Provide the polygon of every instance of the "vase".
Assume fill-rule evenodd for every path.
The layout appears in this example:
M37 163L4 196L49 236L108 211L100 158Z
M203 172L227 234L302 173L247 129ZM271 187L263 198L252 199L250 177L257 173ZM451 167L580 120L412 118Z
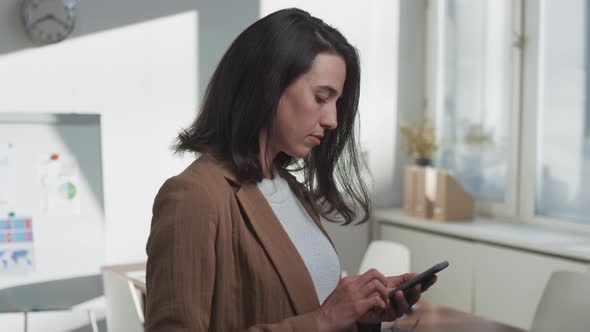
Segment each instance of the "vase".
M420 157L416 158L415 159L415 163L416 165L425 167L428 166L432 166L432 159L428 158Z

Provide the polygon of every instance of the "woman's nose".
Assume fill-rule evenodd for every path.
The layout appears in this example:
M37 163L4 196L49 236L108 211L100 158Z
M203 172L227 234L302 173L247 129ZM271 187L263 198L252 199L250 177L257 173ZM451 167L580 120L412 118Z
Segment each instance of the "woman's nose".
M320 124L323 128L328 129L336 129L337 127L337 111L335 103L333 106L328 108L325 112L320 119Z

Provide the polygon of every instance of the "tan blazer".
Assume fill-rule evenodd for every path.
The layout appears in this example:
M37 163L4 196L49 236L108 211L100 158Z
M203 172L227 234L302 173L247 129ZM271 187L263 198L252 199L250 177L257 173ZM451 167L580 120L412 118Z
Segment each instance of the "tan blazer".
M166 181L155 198L151 230L147 246L147 284L146 331L281 331L318 331L311 313L320 306L311 277L301 257L255 183L241 184L232 172L211 157L203 155L180 174ZM302 203L324 234L328 235L307 201ZM361 331L379 331L379 326L359 326Z

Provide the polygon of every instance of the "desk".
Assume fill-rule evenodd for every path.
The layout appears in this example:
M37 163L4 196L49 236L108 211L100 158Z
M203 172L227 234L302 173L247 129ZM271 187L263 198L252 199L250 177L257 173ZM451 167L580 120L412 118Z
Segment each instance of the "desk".
M405 316L395 322L395 326L403 330L408 330L413 326L417 319L420 319L415 332L488 332L525 332L524 330L485 319L474 315L454 310L444 306L432 304L421 300L417 305L414 313ZM391 327L394 323L383 323L383 332L392 330L385 327Z
M470 314L454 310L444 306L440 305L431 304L425 301L420 301L417 306L413 314L407 315L396 321L395 326L404 330L411 328L414 324L416 319L420 319L415 332L502 332L526 332L520 329L489 320ZM146 286L144 282L129 276L129 273L136 271L145 271L146 263L135 263L131 264L106 266L102 269L115 272L131 280L137 289L143 294L145 303ZM388 327L392 326L394 323L383 323L383 331L389 331Z
M0 313L5 313L22 312L24 315L24 331L28 331L28 313L34 312L47 311L76 310L74 307L80 304L97 298L103 295L102 278L100 274L91 275L69 278L52 280L21 285L0 289ZM98 331L94 309L90 307L86 309L93 331Z
M145 296L146 290L146 285L144 280L140 280L132 277L129 273L140 271L144 271L145 273L146 267L146 262L140 262L138 263L127 264L121 265L117 265L105 266L101 269L104 271L107 270L121 275L122 276L131 280L135 287Z

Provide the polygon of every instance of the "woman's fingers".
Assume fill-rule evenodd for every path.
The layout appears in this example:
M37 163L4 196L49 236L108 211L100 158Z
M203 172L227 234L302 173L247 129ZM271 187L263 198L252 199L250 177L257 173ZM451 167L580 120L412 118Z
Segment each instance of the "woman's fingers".
M377 293L381 298L383 302L388 303L388 281L385 276L375 269L370 269L370 270L361 275L355 280L356 284L360 287L359 290L361 296L366 297L373 296L373 293Z
M404 313L408 312L410 309L410 307L407 302L403 292L401 291L397 291L394 296L395 304L394 308L399 317L400 316Z
M375 279L377 280L386 287L388 286L388 281L386 277L378 271L375 269L370 269L370 270L366 272L357 278L356 281L361 285L363 285Z
M371 310L373 310L377 312L380 312L387 309L387 304L378 296L373 296L366 299L360 300L362 301L357 302L357 315L358 313L360 317L361 316L365 314Z
M374 279L368 283L361 287L360 292L361 292L361 296L366 297L370 296L368 295L374 296L376 295L380 297L385 303L389 303L388 297L389 291L387 287L382 284L379 280Z
M426 281L424 285L422 285L422 290L420 291L424 292L437 281L437 277L438 276L434 275Z
M405 294L405 298L408 305L410 306L416 303L419 299L423 290L422 291L422 286L423 285L419 284L406 291Z

